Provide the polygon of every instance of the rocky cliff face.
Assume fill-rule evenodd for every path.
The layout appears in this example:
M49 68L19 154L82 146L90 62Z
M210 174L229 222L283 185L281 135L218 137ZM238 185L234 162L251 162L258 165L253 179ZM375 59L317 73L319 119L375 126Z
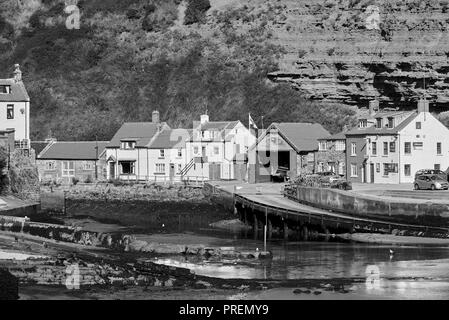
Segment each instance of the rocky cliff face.
M273 82L288 82L307 97L319 100L364 106L369 99L378 98L384 106L415 107L414 101L425 92L435 110L447 109L449 105L449 37L448 28L449 18L448 1L394 0L390 1L360 0L318 0L314 1L298 0L296 1L281 1L284 5L282 12L278 12L273 28L273 39L284 46L286 53L280 61L280 70L268 75Z

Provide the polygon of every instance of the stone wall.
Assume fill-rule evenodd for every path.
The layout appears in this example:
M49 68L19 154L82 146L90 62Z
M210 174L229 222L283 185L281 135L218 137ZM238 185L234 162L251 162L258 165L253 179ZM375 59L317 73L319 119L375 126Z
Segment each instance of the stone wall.
M375 197L364 196L340 190L297 186L295 198L298 202L328 210L348 214L353 216L378 219L400 223L419 224L438 227L449 228L449 204L435 203L404 203L399 201L375 198Z
M27 200L36 202L40 202L40 186L37 168L34 161L35 157L34 151L32 148L29 155L25 155L22 150L17 149L10 154L9 165L9 189L12 194L23 200Z

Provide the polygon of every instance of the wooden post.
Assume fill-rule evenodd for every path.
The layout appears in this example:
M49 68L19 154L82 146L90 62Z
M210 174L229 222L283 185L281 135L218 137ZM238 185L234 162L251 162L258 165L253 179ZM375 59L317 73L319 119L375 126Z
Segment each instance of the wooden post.
M286 240L287 242L288 238L288 234L289 230L288 229L288 225L286 220L284 220L283 223L283 232L284 240Z
M253 229L256 234L257 234L258 230L258 226L259 222L257 218L257 216L253 211Z
M308 235L309 237L308 230L308 229L306 225L303 225L302 228L302 240L307 241L308 241Z
M273 228L272 225L272 221L269 219L267 219L267 235L268 239L271 239L272 237L272 232Z

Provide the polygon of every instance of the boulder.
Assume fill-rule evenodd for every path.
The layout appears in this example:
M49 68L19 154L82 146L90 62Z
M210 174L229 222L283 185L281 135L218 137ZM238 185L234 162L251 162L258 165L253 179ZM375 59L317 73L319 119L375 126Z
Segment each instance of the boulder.
M0 269L0 300L18 300L19 297L18 292L18 279L14 276L7 270L3 269Z

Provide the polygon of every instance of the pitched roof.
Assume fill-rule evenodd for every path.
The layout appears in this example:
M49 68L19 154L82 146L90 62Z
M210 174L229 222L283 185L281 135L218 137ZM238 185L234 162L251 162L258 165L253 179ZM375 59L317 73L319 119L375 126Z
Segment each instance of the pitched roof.
M186 140L189 139L193 130L191 129L184 129L181 128L177 129L165 129L158 133L154 136L147 146L150 149L163 149L180 148L185 147Z
M25 102L30 101L30 99L26 89L22 81L16 82L15 79L0 79L0 86L6 85L11 87L11 90L9 94L0 93L0 102Z
M325 137L318 139L321 140L344 140L346 139L345 132L341 132L339 133Z
M347 135L383 135L396 134L403 129L411 122L415 119L418 114L416 111L412 111L408 117L400 123L394 127L392 128L383 127L381 128L377 128L373 126L368 127L364 128L357 127L345 133Z
M273 128L277 128L279 133L291 146L296 152L313 151L318 150L318 139L329 136L331 134L319 124L315 123L272 123L269 127L258 139L259 143ZM254 144L252 148L255 146Z
M205 123L200 125L201 130L215 130L213 129L220 131L226 129L232 129L237 125L239 121L209 121Z
M144 147L148 144L158 131L159 126L164 129L169 127L165 122L161 123L145 122L130 122L122 124L122 126L116 133L107 146L109 148L119 148L122 140L136 140L136 147Z
M38 155L38 159L49 160L97 160L97 153L96 146L98 146L98 158L108 142L102 141L69 141L61 142L63 141L58 141L50 144Z
M47 145L51 142L49 141L31 141L30 146L31 144L31 148L35 150L36 155L39 155L40 152L47 147Z

